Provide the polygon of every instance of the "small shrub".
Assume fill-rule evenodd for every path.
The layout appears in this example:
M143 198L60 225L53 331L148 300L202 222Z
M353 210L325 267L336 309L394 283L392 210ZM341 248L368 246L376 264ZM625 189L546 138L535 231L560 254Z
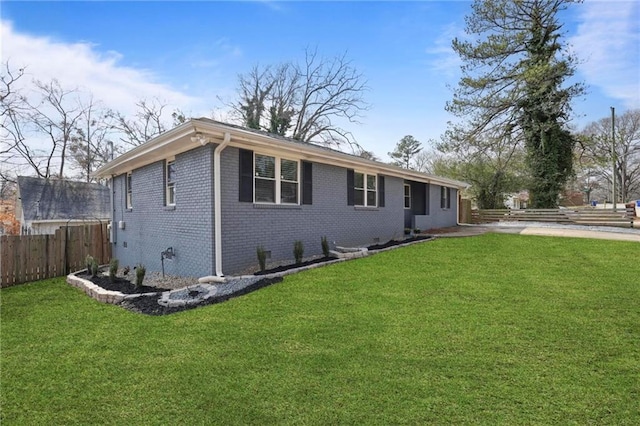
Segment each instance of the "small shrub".
M109 276L111 283L115 282L115 280L118 268L118 261L116 258L112 258L109 265Z
M260 270L261 272L265 271L266 267L266 258L267 254L263 246L262 247L261 245L257 247L257 256L259 264Z
M304 253L304 249L302 241L298 240L297 239L294 243L294 248L293 252L295 260L295 263L298 264L302 262L303 255Z
M90 271L91 271L91 275L92 277L96 277L98 275L99 267L97 260L94 257L92 260Z
M411 229L409 228L405 228L404 230L404 234L407 235L409 235L411 233Z
M85 258L85 264L86 266L87 274L90 274L91 272L92 262L93 264L94 258L90 255L88 254Z
M146 273L146 269L144 265L140 264L138 264L135 269L136 273L136 280L135 284L137 288L138 287L142 286L144 278Z
M412 231L414 231L414 234L418 234L422 231L421 230L420 228L416 228Z
M321 237L321 242L322 250L324 257L328 257L330 249L329 248L329 244L327 240L326 236L322 236L324 237Z

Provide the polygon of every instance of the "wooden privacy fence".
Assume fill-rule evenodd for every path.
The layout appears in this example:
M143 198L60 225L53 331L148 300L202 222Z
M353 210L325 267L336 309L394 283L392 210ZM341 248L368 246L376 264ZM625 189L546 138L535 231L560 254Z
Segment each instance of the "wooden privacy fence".
M471 214L472 218L472 223L486 223L504 221L551 222L569 224L600 226L634 227L634 208L612 210L614 209L607 209L583 208L581 209L526 209L472 210Z
M111 246L109 242L109 235L106 224L89 225L62 227L56 230L55 234L47 235L0 236L0 287L6 287L26 282L66 275L70 272L85 268L85 258L89 254L95 258L99 264L109 263L111 256Z

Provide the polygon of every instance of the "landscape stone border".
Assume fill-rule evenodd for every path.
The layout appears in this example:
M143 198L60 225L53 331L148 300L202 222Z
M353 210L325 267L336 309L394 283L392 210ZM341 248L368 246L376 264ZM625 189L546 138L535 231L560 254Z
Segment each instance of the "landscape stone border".
M163 301L169 305L173 305L173 303L167 303L170 299L170 293L184 290L184 288L164 291L134 294L126 294L116 291L107 290L99 286L88 280L79 277L76 275L87 271L85 270L80 270L69 274L66 278L67 283L82 290L90 297L100 302L117 305L122 303L123 301L145 296L161 296ZM231 276L224 278L224 283L228 283L236 280L247 280L280 278L292 274L320 267L370 255L406 246L436 240L436 235L432 237L416 241L412 241L376 250L356 249L350 252L344 253L340 253L342 256L336 259L325 262L308 265L283 271L260 275L253 275ZM185 301L174 300L179 304L186 305L191 303ZM212 291L207 298L215 296L216 292ZM200 286L207 285L204 283L199 283ZM101 265L101 269L108 265Z
M67 283L84 291L87 295L100 302L111 304L119 304L125 300L145 296L150 296L159 295L163 292L156 292L132 294L126 294L116 291L107 290L99 286L88 280L78 277L77 274L87 271L85 270L81 270L69 274L66 278ZM108 265L103 265L100 267L105 267Z

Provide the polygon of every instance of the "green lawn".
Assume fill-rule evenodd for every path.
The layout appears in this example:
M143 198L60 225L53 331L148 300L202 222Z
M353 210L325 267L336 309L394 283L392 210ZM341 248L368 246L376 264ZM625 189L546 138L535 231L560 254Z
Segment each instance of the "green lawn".
M144 316L96 302L58 278L1 290L1 424L350 424L640 424L640 268L638 243L491 234L473 238L441 239L297 274L278 284L227 302L163 317Z

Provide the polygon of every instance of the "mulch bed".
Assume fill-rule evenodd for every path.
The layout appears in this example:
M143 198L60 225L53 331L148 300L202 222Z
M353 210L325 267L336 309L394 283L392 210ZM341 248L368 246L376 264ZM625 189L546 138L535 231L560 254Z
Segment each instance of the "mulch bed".
M433 237L429 235L419 235L415 236L401 240L391 240L385 243L368 246L368 250L373 251L382 249L396 246L407 243L432 239Z
M322 257L319 258L299 263L300 264L289 264L276 267L261 272L257 272L253 275L264 275L273 273L282 272L292 269L331 261L336 259L332 257ZM373 251L396 246L407 243L432 239L434 236L426 235L420 235L400 240L391 240L382 244L371 245L366 248L370 251Z
M223 302L232 298L241 296L282 281L282 277L264 278L234 293L211 298L195 304L173 307L163 306L157 303L161 295L142 296L126 300L120 305L131 311L148 315L165 315L212 304ZM87 274L80 274L79 277L86 279L107 290L116 291L126 294L137 294L169 291L170 289L146 286L137 287L129 281L118 277L112 283L109 277L102 276L92 277ZM295 263L281 266L256 273L255 275L262 275L285 271L310 265L324 263L335 259L331 257L322 257L297 264ZM434 237L427 235L420 235L402 240L391 240L383 244L377 244L366 247L370 252L407 243L432 239Z
M88 280L101 287L106 290L113 291L118 291L124 294L134 294L158 292L168 291L169 289L141 285L143 286L136 286L128 280L122 278L116 277L112 283L110 279L111 278L100 275L93 277L88 274L79 274L78 277Z
M323 257L304 262L284 265L277 267L265 270L266 271L257 272L253 275L264 275L279 272L283 272L291 269L298 268L315 264L322 263L333 260L336 258L328 257Z

